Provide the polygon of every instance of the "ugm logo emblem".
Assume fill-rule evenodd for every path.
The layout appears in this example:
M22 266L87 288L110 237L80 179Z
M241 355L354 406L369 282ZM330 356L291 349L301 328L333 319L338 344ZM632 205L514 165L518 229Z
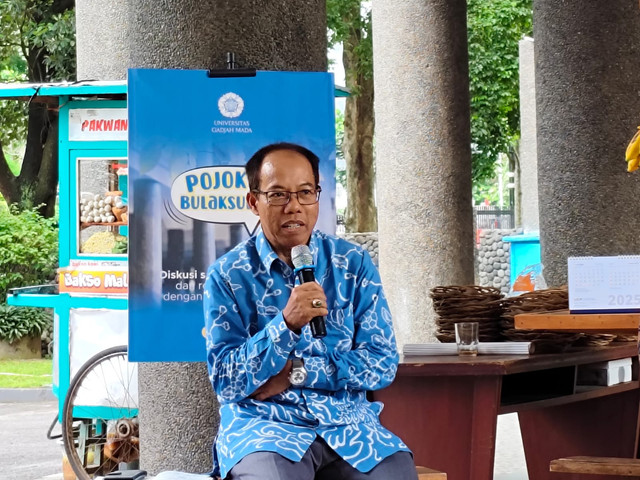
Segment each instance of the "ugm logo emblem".
M228 92L220 97L218 101L218 106L220 113L224 116L228 118L235 118L241 115L244 108L244 102L242 98L238 95L232 92Z

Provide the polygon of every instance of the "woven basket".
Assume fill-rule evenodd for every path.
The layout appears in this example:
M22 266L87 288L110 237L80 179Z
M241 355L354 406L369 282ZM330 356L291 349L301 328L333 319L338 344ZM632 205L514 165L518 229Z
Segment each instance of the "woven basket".
M559 310L568 308L568 293L566 289L561 288L549 289L525 293L516 297L505 298L502 302L504 313L503 315L513 315L521 313L543 311Z
M585 334L575 342L573 346L605 346L613 342L616 338L616 334Z
M433 302L434 310L437 314L436 323L436 337L442 342L455 342L455 323L462 322L479 322L479 340L484 342L491 341L499 341L501 328L499 324L502 308L501 302L503 295L498 288L470 285L453 285L451 286L438 286L431 289L429 295Z
M615 340L613 341L620 342L638 342L638 335L636 334L617 334Z
M471 296L484 297L492 297L500 298L503 296L500 290L496 288L473 285L459 286L454 285L450 286L436 286L430 290L430 296L432 299L454 297L467 297Z
M503 328L502 335L510 341L532 341L537 351L545 351L549 352L562 351L571 346L576 342L582 340L585 335L580 333L566 332L556 332L544 330L528 331L514 329L514 316L523 313L541 312L557 310L568 309L568 291L566 287L545 289L525 293L516 297L505 298L502 302L503 306L503 312L500 324Z
M434 306L434 310L439 314L445 316L452 314L465 314L474 315L480 313L489 312L492 314L497 313L499 316L502 312L502 308L500 304L495 302L489 302L491 303L477 304L466 303L462 305L456 305L452 304L445 306Z

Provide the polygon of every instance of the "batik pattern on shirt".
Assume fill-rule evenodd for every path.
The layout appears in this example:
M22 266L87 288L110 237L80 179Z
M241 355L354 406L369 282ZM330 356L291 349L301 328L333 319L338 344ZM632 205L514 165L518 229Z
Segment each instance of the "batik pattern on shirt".
M396 451L409 449L399 438L380 425L378 417L383 404L367 401L366 391L383 388L391 383L397 372L398 356L390 313L378 272L368 253L359 246L314 230L309 245L314 260L316 280L325 290L329 314L326 318L327 337L314 340L307 325L299 335L288 329L282 314L296 281L294 271L274 253L260 228L256 234L217 260L208 271L204 292L207 357L210 379L220 405L220 425L214 451L223 478L236 463L248 454L258 451L276 452L294 461L299 461L317 435L354 467L365 473ZM270 378L282 370L287 360L295 356L303 359L308 375L303 388L291 388L264 401L253 400L250 395Z

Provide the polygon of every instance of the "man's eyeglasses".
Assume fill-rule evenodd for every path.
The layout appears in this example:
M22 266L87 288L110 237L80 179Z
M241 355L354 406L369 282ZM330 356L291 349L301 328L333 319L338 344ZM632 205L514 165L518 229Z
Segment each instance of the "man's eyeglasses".
M314 189L304 189L296 192L282 191L265 191L255 190L252 192L259 194L264 194L269 205L280 206L288 204L291 198L291 195L295 194L297 198L298 203L302 205L309 205L317 203L319 200L322 187L318 186Z

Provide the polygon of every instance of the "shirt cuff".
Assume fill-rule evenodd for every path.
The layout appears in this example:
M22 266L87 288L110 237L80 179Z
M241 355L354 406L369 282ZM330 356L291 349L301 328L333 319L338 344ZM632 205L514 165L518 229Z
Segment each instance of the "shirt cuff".
M340 379L339 376L340 373L330 359L324 356L312 356L305 359L305 366L311 374L309 378L310 378L309 386L313 388L334 391L341 389L346 383L346 379Z
M281 312L279 314L270 321L267 331L269 336L276 347L283 352L289 353L295 347L301 337L289 329Z

